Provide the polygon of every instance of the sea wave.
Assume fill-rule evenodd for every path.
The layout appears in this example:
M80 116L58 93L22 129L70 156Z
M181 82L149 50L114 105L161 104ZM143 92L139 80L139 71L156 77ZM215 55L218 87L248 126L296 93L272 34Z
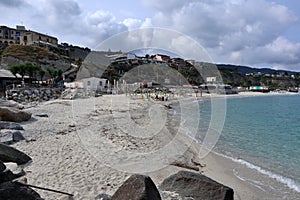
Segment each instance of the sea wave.
M227 158L237 163L244 165L249 168L258 171L258 172L276 180L277 181L285 185L291 189L297 192L300 192L300 185L295 182L295 181L291 179L274 173L264 169L249 162L241 159L233 158L229 156L215 152L213 152L220 156Z

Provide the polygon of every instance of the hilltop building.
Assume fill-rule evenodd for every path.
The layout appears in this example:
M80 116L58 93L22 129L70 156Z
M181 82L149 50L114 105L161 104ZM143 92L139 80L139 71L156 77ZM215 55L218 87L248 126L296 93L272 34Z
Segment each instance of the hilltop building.
M9 45L13 44L28 45L52 45L57 47L58 43L58 39L55 37L44 34L29 30L26 30L25 26L16 26L16 28L12 28L5 26L0 26L0 45L3 44Z

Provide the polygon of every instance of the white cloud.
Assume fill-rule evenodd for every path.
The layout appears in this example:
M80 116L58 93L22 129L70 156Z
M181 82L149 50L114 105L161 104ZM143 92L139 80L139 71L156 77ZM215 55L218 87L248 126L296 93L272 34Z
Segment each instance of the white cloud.
M154 0L150 3L146 4L157 11L152 20L154 26L168 27L184 33L196 39L200 44L204 46L216 62L224 62L238 64L255 64L264 63L297 64L300 68L300 60L299 43L292 43L282 36L289 28L298 22L298 18L287 7L262 0L230 0L226 1L214 0L206 0L172 1L173 5L166 5L158 0Z
M124 19L122 23L126 26L127 26L129 30L139 28L141 26L142 22L142 20L138 19L130 18L126 18L128 19Z
M169 28L181 32L194 39L207 50L215 62L219 62L249 65L269 64L273 66L279 66L283 65L300 67L300 56L299 43L292 42L282 35L298 22L298 18L287 7L264 0L184 0L171 0L167 1L155 0L140 0L144 6L144 9L149 9L154 14L145 18L139 18L137 13L133 16L121 19L118 18L118 13L113 13L106 10L95 10L85 11L83 5L79 4L80 0L5 0L0 2L0 12L5 18L6 25L14 25L23 22L28 28L45 33L51 34L58 37L61 42L67 42L92 48L100 42L113 35L128 30L133 30L140 27L156 27ZM144 35L145 42L134 36L129 34L134 44L139 43L143 46L152 41L150 35ZM184 52L194 54L193 50L182 44ZM155 41L158 43L166 41L166 36L159 41ZM178 44L184 40L172 41ZM10 14L18 12L18 17Z

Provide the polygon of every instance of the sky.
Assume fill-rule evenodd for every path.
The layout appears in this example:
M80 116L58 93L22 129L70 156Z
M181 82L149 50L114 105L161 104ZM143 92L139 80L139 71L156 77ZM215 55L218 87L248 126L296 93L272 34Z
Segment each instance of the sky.
M284 69L296 71L300 71L300 1L293 0L166 0L80 0L0 0L1 25L12 27L23 24L28 29L58 37L59 43L65 42L75 45L96 49L100 43L117 34L142 28L163 28L168 29L164 37L156 38L161 43L166 42L170 30L180 33L190 39L195 41L202 46L215 63L221 63L243 65L255 67L266 67L276 69ZM184 48L188 45L183 41L175 41ZM133 39L129 33L127 39ZM192 48L185 48L186 53Z

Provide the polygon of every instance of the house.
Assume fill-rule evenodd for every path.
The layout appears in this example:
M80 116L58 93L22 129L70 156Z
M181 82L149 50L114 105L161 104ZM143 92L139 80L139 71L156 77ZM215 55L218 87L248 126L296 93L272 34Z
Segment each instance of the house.
M167 62L169 62L170 58L170 56L159 54L155 54L157 55L151 56L154 61Z
M95 77L92 77L88 78L82 79L82 85L83 89L88 90L92 90L96 91L97 90L104 91L104 90L107 86L107 79L99 78Z
M55 37L44 34L29 30L26 30L25 26L16 26L16 28L12 28L5 26L0 26L0 44L5 44L9 45L13 44L28 45L52 45L57 47L58 45L58 39Z
M217 77L207 77L206 80L207 78L207 83L215 83L217 81Z

